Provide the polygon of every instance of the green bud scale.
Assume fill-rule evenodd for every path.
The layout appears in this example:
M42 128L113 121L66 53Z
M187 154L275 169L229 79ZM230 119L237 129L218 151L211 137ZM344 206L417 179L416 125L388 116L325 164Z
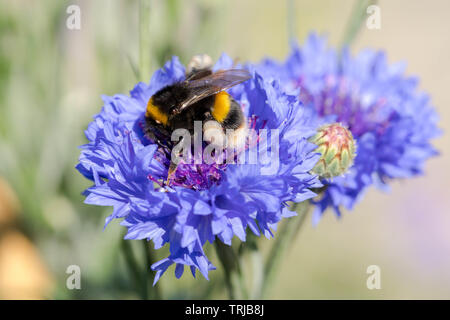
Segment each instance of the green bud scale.
M312 170L312 172L324 178L332 178L343 174L352 166L354 158L356 154L356 143L350 131L342 125L337 123L322 126L314 136L309 139L309 141L317 145L315 152L320 153L321 157L320 159Z

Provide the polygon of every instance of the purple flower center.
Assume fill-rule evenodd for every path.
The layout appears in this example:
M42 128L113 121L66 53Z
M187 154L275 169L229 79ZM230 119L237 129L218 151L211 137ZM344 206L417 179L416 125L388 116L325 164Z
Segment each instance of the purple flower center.
M300 78L296 85L301 88L299 98L305 105L312 104L321 117L333 115L337 117L335 122L340 122L347 126L354 136L358 137L369 131L374 132L381 135L389 125L393 113L386 108L386 99L381 97L375 101L370 103L365 103L358 87L351 82L348 78L330 75L325 77L325 85L317 92L310 91L303 78Z
M197 190L203 190L211 188L214 185L220 183L222 176L227 167L227 163L203 163L199 164L193 163L185 163L181 162L176 167L174 171L164 179L151 176L146 177L150 180L158 184L162 187L167 186L172 187L177 186ZM171 163L171 150L173 146L170 137L159 137L164 143L157 143L144 134L145 129L144 122L139 122L139 127L145 144L151 143L158 144L158 149L153 158L165 166L168 173ZM254 129L255 129L258 118L256 115L249 118L248 127ZM246 149L253 147L259 142L259 136L256 140L246 145ZM267 121L262 121L262 126L264 127ZM227 158L226 151L224 149L225 159ZM235 153L232 157L236 157Z
M180 163L177 167L175 172L171 175L168 181L169 186L179 186L197 190L203 190L208 189L214 185L219 183L221 179L223 171L226 169L226 164L188 164Z

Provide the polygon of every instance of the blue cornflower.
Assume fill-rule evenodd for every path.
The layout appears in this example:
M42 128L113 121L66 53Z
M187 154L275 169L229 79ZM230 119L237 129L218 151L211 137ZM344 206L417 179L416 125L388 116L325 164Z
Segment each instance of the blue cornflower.
M303 47L294 45L291 53L284 62L278 62L271 59L264 60L256 69L265 77L278 78L285 90L297 95L302 103L314 113L319 123L339 122L350 130L357 142L357 155L352 167L346 175L323 181L327 186L320 200L315 201L316 207L312 221L317 222L328 207L333 207L340 217L340 205L352 210L354 205L361 197L369 186L374 184L385 189L389 180L399 178L408 178L422 173L425 160L438 153L429 142L441 132L437 127L438 117L427 95L417 90L418 78L404 76L405 67L404 63L388 64L385 53L366 49L353 57L347 49L339 53L328 46L325 38L312 34L307 39Z
M283 217L289 217L296 214L288 209L288 201L300 202L315 196L311 189L322 187L318 178L310 173L320 155L313 152L315 146L306 140L316 132L311 116L301 105L297 98L283 92L276 81L267 81L250 66L251 79L229 90L234 99L242 106L252 129L278 129L278 131L268 131L267 140L278 137L279 155L273 159L277 164L269 170L269 165L260 163L210 164L180 164L171 180L167 180L170 160L165 152L144 133L144 115L149 98L163 87L185 78L185 68L175 56L155 73L148 84L141 82L132 90L130 96L118 95L103 98L105 105L85 132L89 143L83 146L77 169L86 177L94 182L93 186L86 190L86 203L113 207L113 212L106 220L106 225L114 218L123 218L121 224L128 229L125 239L152 239L156 250L170 244L170 255L150 267L156 271L155 284L170 265L175 264L175 274L177 278L183 274L184 266L189 266L194 276L197 268L207 279L209 270L215 269L203 250L205 242L221 241L230 246L234 235L245 242L247 227L256 235L273 236L272 231ZM232 67L232 60L224 54L213 69L226 69ZM241 156L249 156L255 146L245 149ZM259 146L264 138L260 137Z

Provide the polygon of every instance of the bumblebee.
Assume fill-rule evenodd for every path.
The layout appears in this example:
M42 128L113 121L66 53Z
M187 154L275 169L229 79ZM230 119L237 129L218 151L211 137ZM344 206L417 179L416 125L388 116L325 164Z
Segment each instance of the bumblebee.
M203 132L206 142L209 138L206 130L220 128L223 133L228 129L234 129L231 145L235 145L246 136L246 119L240 106L225 90L252 78L247 70L239 69L230 69L213 72L210 66L202 66L197 63L198 55L188 64L186 79L164 87L154 94L148 101L145 117L147 128L146 132L152 140L163 146L170 146L171 133L177 129L187 129L193 135L194 121L203 121Z

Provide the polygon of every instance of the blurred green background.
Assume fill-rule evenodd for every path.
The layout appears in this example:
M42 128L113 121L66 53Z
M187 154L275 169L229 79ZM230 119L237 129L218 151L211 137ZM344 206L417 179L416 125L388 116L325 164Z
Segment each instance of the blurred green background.
M113 222L103 232L103 222L112 209L84 205L81 192L91 184L74 169L79 155L78 146L86 142L83 131L102 105L101 94L127 93L137 81L134 70L139 64L139 1L122 1L0 0L0 299L20 298L73 299L138 298L119 247L124 228ZM360 298L365 299L450 298L450 183L449 157L446 151L450 140L445 134L434 143L443 154L428 162L426 176L393 184L389 195L372 189L359 206L338 221L330 211L316 228L306 224L282 265L280 276L269 297L277 299L339 299ZM146 40L150 46L149 73L141 77L146 79L172 55L178 55L185 64L193 54L206 53L217 59L222 51L242 61L258 61L266 55L282 59L288 54L288 11L294 18L291 31L301 44L311 30L327 34L332 45L337 45L341 39L354 2L350 0L334 1L190 0L150 0L150 29ZM381 12L381 30L362 29L351 48L356 51L367 46L387 50L390 62L408 61L408 73L421 76L421 88L429 92L441 116L440 126L446 131L450 128L448 84L450 80L449 2L444 0L426 1L379 1ZM200 276L195 281L186 273L182 280L175 280L172 267L161 281L164 298L198 298L209 283ZM69 30L66 26L67 6L77 4L81 10L81 30ZM68 290L66 268L73 263L81 268L81 290ZM381 290L368 290L366 268L374 264L381 267ZM215 289L212 298L226 298L219 268L210 274ZM141 248L133 242L135 252L138 256ZM211 251L214 264L219 264Z

